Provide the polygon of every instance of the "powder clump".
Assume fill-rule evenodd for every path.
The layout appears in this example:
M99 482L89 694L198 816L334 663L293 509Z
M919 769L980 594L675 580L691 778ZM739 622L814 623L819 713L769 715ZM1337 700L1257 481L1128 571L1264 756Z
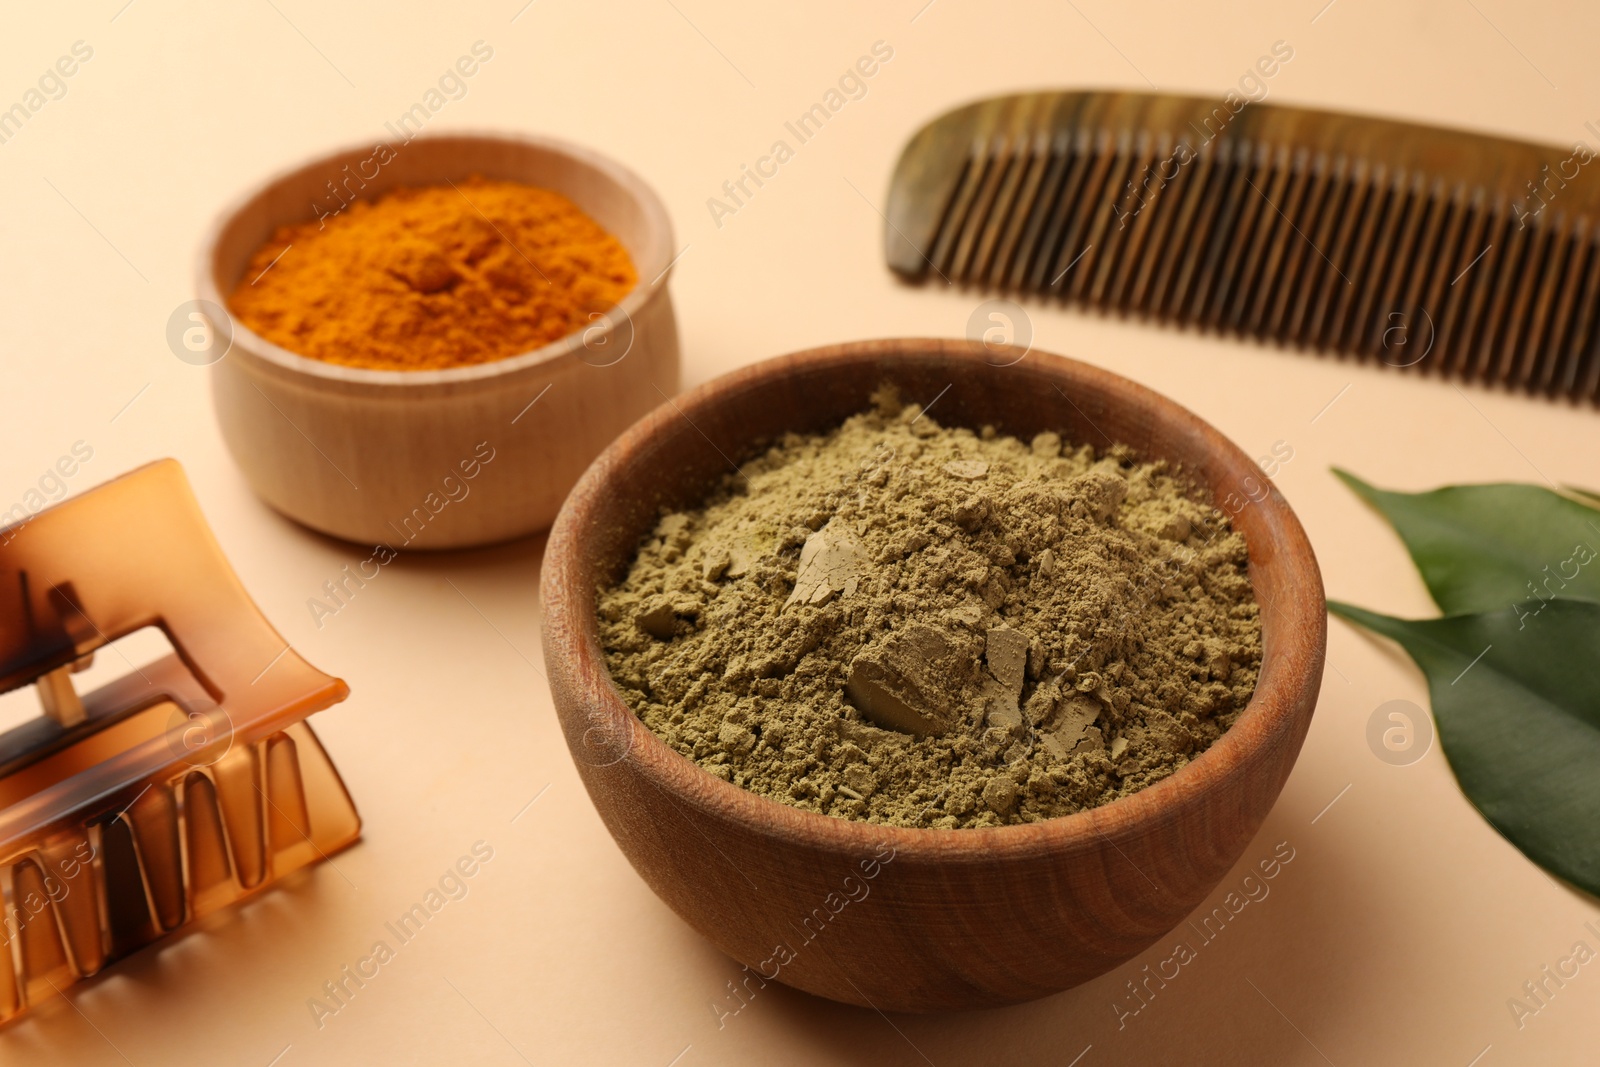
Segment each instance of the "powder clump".
M1136 462L1127 448L1067 447L1051 432L1024 442L992 432L945 428L885 388L870 409L824 435L787 435L725 480L702 509L665 515L620 584L598 594L602 640L612 675L644 725L713 774L767 797L834 816L902 826L956 828L1037 821L1101 805L1162 779L1204 750L1229 727L1254 692L1261 657L1260 616L1246 576L1246 544L1181 475L1163 462Z
M280 228L252 259L228 302L230 311L259 335L302 356L358 367L395 370L439 369L483 363L531 351L589 325L621 300L637 283L635 268L623 245L567 198L555 192L518 183L474 177L451 185L395 189L375 201L356 201L337 216Z

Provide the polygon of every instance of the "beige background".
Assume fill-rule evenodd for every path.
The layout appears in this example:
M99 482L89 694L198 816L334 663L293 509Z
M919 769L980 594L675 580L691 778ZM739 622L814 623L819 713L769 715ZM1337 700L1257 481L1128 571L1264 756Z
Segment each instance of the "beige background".
M1490 0L1371 4L1350 0L1135 7L1098 0L993 8L958 0L768 6L688 0L599 5L547 0L373 8L284 0L183 7L170 0L13 7L0 40L0 103L10 103L80 38L95 54L0 152L0 342L7 356L0 436L0 496L9 507L78 439L95 449L74 491L160 455L182 460L225 549L270 618L308 659L352 683L350 702L314 721L366 817L365 841L310 874L169 947L128 960L0 1034L7 1062L95 1064L572 1063L1070 1063L1194 1062L1511 1064L1592 1062L1600 967L1587 967L1519 1030L1505 1002L1582 937L1598 909L1521 859L1464 802L1437 747L1411 767L1381 763L1364 741L1369 714L1390 698L1426 702L1420 675L1393 652L1334 622L1322 702L1294 776L1230 882L1285 840L1296 859L1156 1000L1119 1030L1112 1004L1127 979L1165 947L1090 985L1020 1008L963 1016L889 1019L770 987L720 1030L709 1006L737 971L657 902L613 847L570 766L539 670L538 541L456 556L402 558L319 630L305 600L366 550L309 535L256 502L220 444L203 370L178 361L163 341L168 314L188 296L196 239L217 209L259 176L336 144L377 137L480 38L495 55L429 126L535 130L582 141L631 163L661 190L686 246L675 280L689 384L774 353L870 335L961 335L980 295L897 288L879 264L880 208L897 148L921 121L980 94L1027 87L1097 85L1221 94L1280 39L1296 54L1270 83L1271 100L1368 110L1570 144L1600 112L1594 9ZM1295 453L1277 480L1311 532L1332 595L1404 615L1432 610L1397 540L1327 473L1336 462L1392 487L1499 478L1595 484L1596 414L1033 304L1035 345L1112 368L1175 396L1257 455L1284 441ZM705 203L879 39L895 49L863 99L850 104L738 213L715 226ZM495 850L470 887L320 1030L306 1003L479 839Z

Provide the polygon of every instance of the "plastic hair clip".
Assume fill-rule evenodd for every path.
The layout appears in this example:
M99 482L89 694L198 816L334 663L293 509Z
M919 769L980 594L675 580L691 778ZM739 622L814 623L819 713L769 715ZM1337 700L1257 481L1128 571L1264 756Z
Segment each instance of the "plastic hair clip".
M272 628L241 585L204 520L179 463L169 459L145 466L0 531L0 692L34 684L45 714L0 734L0 882L5 908L0 957L0 1022L123 957L348 846L360 837L360 818L336 770L304 719L346 698L346 683L311 668ZM176 652L82 696L71 681L101 647L149 625L163 631Z

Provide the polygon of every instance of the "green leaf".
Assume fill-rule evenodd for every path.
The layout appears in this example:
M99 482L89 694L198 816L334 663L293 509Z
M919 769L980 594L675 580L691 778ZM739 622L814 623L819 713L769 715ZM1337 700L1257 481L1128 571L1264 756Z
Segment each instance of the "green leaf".
M1461 788L1486 819L1533 862L1592 893L1600 894L1600 669L1600 602L1552 599L1536 619L1510 609L1416 621L1398 619L1331 601L1330 612L1398 641L1426 675L1439 738Z
M1534 612L1555 597L1600 601L1600 566L1593 563L1600 554L1600 511L1543 487L1523 484L1495 484L1451 486L1420 493L1391 492L1374 487L1336 467L1333 472L1389 520L1408 548L1435 602L1445 614L1500 609L1520 604L1519 612Z

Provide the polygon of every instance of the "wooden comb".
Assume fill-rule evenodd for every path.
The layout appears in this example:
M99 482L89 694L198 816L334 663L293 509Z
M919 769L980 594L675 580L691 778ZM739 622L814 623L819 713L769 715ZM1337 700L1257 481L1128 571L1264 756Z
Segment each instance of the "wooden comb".
M920 129L905 149L894 173L886 216L886 262L903 277L1059 296L1073 302L1546 395L1595 401L1600 394L1600 171L1588 146L1561 149L1458 131L1309 109L1161 94L1089 91L1028 93L990 99L949 112Z

